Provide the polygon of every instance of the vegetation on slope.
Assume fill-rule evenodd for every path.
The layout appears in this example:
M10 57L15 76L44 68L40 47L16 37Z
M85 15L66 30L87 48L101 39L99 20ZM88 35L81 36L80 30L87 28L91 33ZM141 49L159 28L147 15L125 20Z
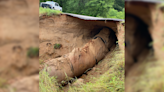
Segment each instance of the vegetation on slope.
M85 15L97 17L111 18L115 18L124 19L125 16L124 11L125 13L124 4L124 0L40 0L40 2L50 1L54 1L58 3L59 3L59 5L63 8L63 12L70 13Z
M139 92L137 91L142 90L142 92L164 92L164 70L163 72L164 68L164 64L163 60L156 60L155 56L154 58L151 54L147 56L143 62L142 61L140 65L137 69L136 67L137 71L135 71L135 73L136 75L131 77L129 81L127 83L131 84L127 87L130 87L133 91L134 92ZM134 79L135 77L135 81ZM148 61L150 62L147 62ZM134 81L131 81L132 80Z
M97 78L93 77L92 77L91 81L86 83L79 86L69 86L68 92L101 92L99 91L106 92L124 92L124 64L125 66L124 59L124 52L119 51L115 51L112 58L106 60L108 60L107 66L112 66L103 74ZM56 81L54 77L49 78L47 73L43 71L44 72L40 72L39 84L39 88L40 92L63 92L62 87L57 86L59 85ZM90 76L92 76L91 74Z
M54 14L58 14L62 13L62 12L58 10L54 10L49 8L44 8L40 7L39 10L39 15L45 14L48 15Z

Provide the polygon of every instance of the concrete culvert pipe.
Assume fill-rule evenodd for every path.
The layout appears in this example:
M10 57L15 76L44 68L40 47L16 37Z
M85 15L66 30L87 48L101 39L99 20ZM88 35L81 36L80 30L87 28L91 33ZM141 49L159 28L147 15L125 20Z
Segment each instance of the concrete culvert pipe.
M51 78L52 76L57 77L57 81L60 83L61 81L66 79L66 76L71 77L79 76L85 72L88 68L91 68L97 63L104 58L106 54L107 54L109 50L108 49L114 45L115 45L116 41L117 40L110 35L113 35L112 31L107 28L103 28L98 34L94 36L92 40L91 40L82 47L80 48L74 48L71 53L66 54L61 57L50 60L45 63L46 67L45 68Z

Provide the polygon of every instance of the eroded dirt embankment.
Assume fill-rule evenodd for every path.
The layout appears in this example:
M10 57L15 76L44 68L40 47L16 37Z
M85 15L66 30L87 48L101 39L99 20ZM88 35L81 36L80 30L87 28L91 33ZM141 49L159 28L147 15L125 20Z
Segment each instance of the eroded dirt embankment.
M119 50L124 50L124 27L120 22L114 21L88 21L81 19L80 19L63 14L64 15L58 15L46 16L44 15L40 17L40 26L39 24L40 32L40 39L39 37L40 43L39 47L40 51L39 53L40 61L40 69L41 69L45 66L41 65L46 62L49 63L51 62L49 61L54 61L63 58L65 58L65 56L63 56L73 52L72 50L76 48L80 48L82 47L90 41L98 34L99 34L102 29L105 28L110 29L107 31L110 31L110 35L105 39L109 39L108 43L109 43L108 51L107 56L109 57L115 47L119 48ZM90 76L95 77L99 75L101 75L110 68L108 67L103 69L102 70L102 71L98 73L89 73ZM81 73L77 76L80 77L85 80L84 81L84 82L88 82L90 79L86 75ZM101 64L96 66L95 68L102 68L102 66L100 65L106 66L105 61L107 60L101 60L105 62ZM61 45L61 47L57 49L54 47L56 43ZM51 76L57 72L56 69L57 67L53 70L51 71L56 71L56 72L51 73ZM116 41L118 41L118 45L116 47ZM102 43L102 47L104 45L103 41ZM78 72L84 72L84 70L80 71ZM58 67L59 68L60 68L59 64ZM96 48L96 47L97 46L93 47ZM83 76L79 76L79 75L81 75ZM101 57L104 58L106 57Z
M84 73L87 69L91 68L97 64L100 60L102 60L109 51L109 48L110 50L112 46L115 46L116 42L116 37L114 38L108 39L110 38L108 37L113 35L109 33L113 33L107 28L103 28L96 36L82 47L78 48L74 48L71 52L62 56L62 57L50 60L45 63L47 65L46 70L48 72L49 76L57 76L57 78L58 82L62 82L61 81L66 79L67 76L69 77L72 77L79 76ZM65 72L67 75L66 77Z
M40 39L40 43L39 50L40 48L39 56L42 61L58 57L65 54L70 52L76 47L80 47L87 43L90 40L97 34L98 34L103 27L107 27L111 29L112 30L114 34L113 36L116 35L120 48L123 49L124 36L123 25L122 26L119 22L111 21L87 21L73 17L69 16L63 14L63 15L45 16L44 15L40 17L39 27L40 29L40 36L39 41ZM61 44L61 48L59 49L54 49L54 44L57 44ZM47 45L47 43L51 43L51 45Z

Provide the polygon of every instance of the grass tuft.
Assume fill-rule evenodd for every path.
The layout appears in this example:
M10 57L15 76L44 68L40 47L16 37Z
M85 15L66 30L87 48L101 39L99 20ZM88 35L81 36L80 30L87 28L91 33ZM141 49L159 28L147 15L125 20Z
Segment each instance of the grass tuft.
M39 15L45 14L49 16L49 15L54 14L56 15L62 13L62 12L58 10L54 10L49 8L44 8L40 7L39 10Z
M54 47L54 49L60 49L61 48L61 44L55 44Z
M69 88L69 92L101 92L99 91L106 92L124 92L125 88L124 87L124 67L125 65L124 60L124 56L123 52L118 53L114 52L114 56L113 57L108 64L110 67L111 63L113 66L111 68L98 78L91 78L94 80L91 82L89 82L80 86L81 87L71 87ZM111 72L112 70L112 74Z
M39 72L39 92L59 92L60 90L61 89L57 86L58 84L55 77L49 77L48 73L44 70L46 69L43 69L43 71Z
M39 57L39 48L37 47L30 47L27 52L27 56L31 58L35 57Z

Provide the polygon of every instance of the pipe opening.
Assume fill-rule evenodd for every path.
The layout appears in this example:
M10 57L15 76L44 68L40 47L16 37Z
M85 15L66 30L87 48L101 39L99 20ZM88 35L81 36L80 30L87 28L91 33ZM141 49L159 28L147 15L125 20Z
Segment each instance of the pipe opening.
M118 45L117 41L118 41L116 34L116 32L114 32L111 28L104 26L97 26L99 27L95 27L89 34L92 39L100 38L104 43L106 43L101 37L97 36L96 35L100 33L100 32L103 28L107 28L110 32L109 37L109 42L108 40L109 45L108 46L108 50L110 51L113 45L115 48L116 44Z

